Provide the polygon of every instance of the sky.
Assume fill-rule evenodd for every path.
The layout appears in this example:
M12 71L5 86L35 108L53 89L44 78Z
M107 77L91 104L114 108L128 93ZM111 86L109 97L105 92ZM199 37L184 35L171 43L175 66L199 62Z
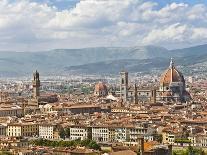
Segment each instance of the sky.
M140 46L150 45L161 46L170 49L182 48L207 43L207 0L0 0L0 51L41 51L53 49L95 47Z

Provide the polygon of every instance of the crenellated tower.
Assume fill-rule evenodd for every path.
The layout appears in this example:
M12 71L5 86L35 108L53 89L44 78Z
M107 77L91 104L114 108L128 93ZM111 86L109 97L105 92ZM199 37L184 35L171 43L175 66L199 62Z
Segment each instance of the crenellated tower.
M33 78L32 82L33 88L33 99L38 99L40 95L40 85L39 72L38 74L37 69L33 74Z

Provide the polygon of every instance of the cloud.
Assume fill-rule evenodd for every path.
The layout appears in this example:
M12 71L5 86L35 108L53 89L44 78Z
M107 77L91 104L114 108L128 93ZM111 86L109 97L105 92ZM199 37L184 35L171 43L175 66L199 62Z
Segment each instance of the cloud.
M60 10L54 6L51 5L50 1L43 3L26 0L0 0L0 49L19 50L43 50L55 48L77 48L95 46L136 46L152 44L155 45L164 46L168 48L174 48L193 45L207 42L207 27L207 6L204 4L197 4L191 5L184 3L174 3L168 4L162 7L156 2L139 0L126 0L122 1L118 0L86 0L78 2L74 7L68 9Z

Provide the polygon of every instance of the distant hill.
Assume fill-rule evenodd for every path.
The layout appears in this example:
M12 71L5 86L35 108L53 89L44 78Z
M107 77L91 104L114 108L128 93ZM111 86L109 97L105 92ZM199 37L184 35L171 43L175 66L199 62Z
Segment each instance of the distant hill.
M101 73L117 73L123 68L133 72L149 72L153 69L161 69L166 68L166 64L168 66L170 57L174 57L176 62L177 63L182 66L191 67L198 65L202 65L207 63L207 43L206 45L202 45L183 49L169 50L161 47L153 46L127 47L100 47L94 48L72 49L58 49L49 51L39 52L0 52L0 76L20 76L29 74L36 69L45 74L52 73L56 74L69 73L94 73L92 74Z
M72 73L76 73L95 74L108 74L106 73L114 74L118 73L120 70L125 69L129 71L130 72L137 72L148 73L152 71L153 70L165 70L169 65L169 59L165 58L155 58L153 59L144 59L140 60L132 59L128 59L116 60L106 61L95 63L91 63L83 65L66 67L65 69L66 71L70 71ZM187 72L192 73L192 69L196 69L196 65L202 66L207 69L205 66L207 66L207 53L205 56L191 57L191 56L183 58L177 58L176 61L176 66L178 66L182 68L185 68Z
M154 69L164 69L165 66L165 69L167 64L168 66L169 62L168 63L167 59L157 58L155 59L141 59L143 60L131 59L113 60L100 62L87 64L83 65L67 67L66 70L72 72L76 73L95 74L93 73L100 74L108 74L106 73L114 74L119 72L120 70L125 69L129 71L130 72L149 72Z
M182 57L197 56L201 56L207 54L207 44L203 44L205 45L200 45L192 47L180 49L171 50L170 52L172 53L176 53L173 55L177 57Z

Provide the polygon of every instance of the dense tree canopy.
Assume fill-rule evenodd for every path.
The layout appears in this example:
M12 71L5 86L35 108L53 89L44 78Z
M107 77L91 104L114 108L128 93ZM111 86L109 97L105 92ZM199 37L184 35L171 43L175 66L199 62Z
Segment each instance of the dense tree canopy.
M173 151L173 155L205 155L205 152L201 149L195 148L191 146L190 145L187 149L179 150L177 150Z
M64 140L58 141L54 141L43 139L39 139L31 141L31 144L38 146L44 146L59 147L65 147L80 146L84 146L91 149L99 150L100 148L100 146L94 141L89 139L81 140L80 139L69 141L62 141Z

